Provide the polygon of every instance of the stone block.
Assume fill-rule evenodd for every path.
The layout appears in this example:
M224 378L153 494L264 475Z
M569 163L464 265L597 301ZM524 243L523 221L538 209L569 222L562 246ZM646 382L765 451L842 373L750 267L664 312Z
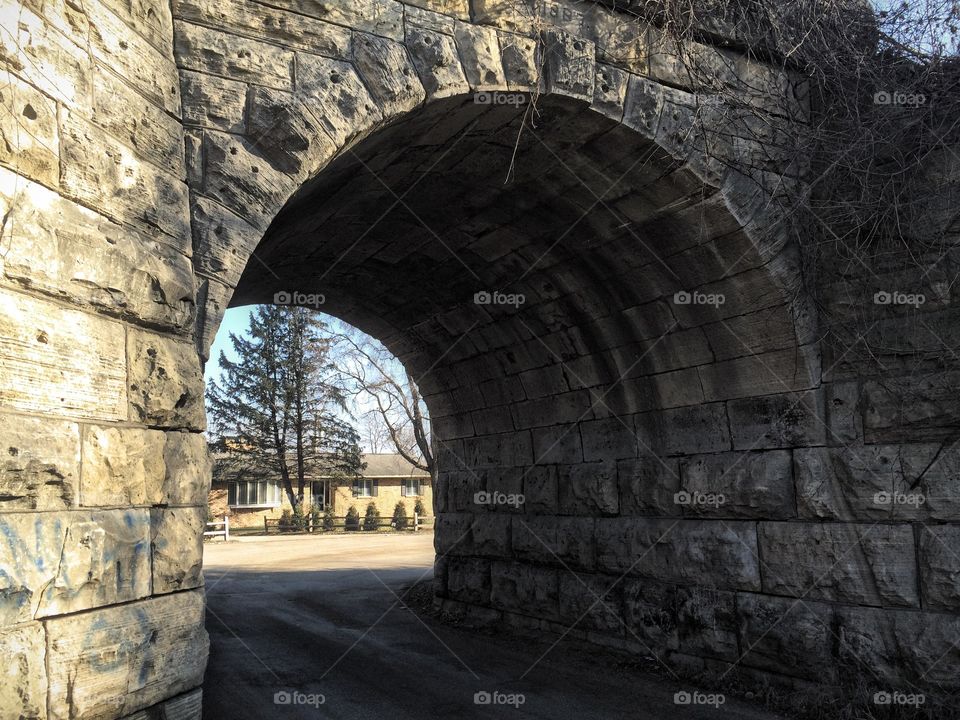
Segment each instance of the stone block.
M314 0L283 0L281 4L297 13L317 18L326 22L393 39L403 39L403 19L404 5L394 0L365 0L361 2L342 3L328 2L319 3Z
M784 519L796 516L791 452L787 451L735 452L696 456L680 460L682 503L680 509L683 513L697 516ZM704 496L713 496L715 501L701 502Z
M148 159L159 168L182 180L185 176L183 148L183 130L181 124L162 109L146 102L142 96L122 82L107 70L97 67L93 76L92 120L97 125L106 130L140 155ZM138 108L136 113L129 112L132 107Z
M119 323L7 291L0 291L0 364L4 369L0 384L0 404L12 410L53 415L90 417L106 420L126 420L126 364L124 354L124 327Z
M624 634L623 605L623 584L615 577L569 573L560 573L559 580L559 614L561 621L568 626L580 630L591 630L604 633L620 635Z
M244 83L184 69L180 71L183 123L187 126L195 126L214 129L232 133L243 133L245 129L245 122L244 118L247 87Z
M903 378L891 378L880 381L868 381L863 384L862 400L865 441L870 443L941 440L951 436L953 429L960 421L960 405L956 391L960 374L955 372L939 372L926 375L913 375Z
M406 45L429 100L468 93L470 88L459 59L454 37L410 25L406 32Z
M0 213L9 220L0 231L0 239L7 249L0 267L6 282L106 313L179 330L189 328L193 322L195 285L190 260L178 248L156 241L63 198L48 189L0 169Z
M201 505L206 502L211 482L211 462L205 436L201 433L171 432L166 434L166 443L164 449L164 460L165 474L163 484L162 502L171 505Z
M205 428L205 415L203 395L204 386L199 358L193 344L130 328L127 334L127 346L129 397L129 411L131 420L153 426L199 430Z
M892 505L877 502L878 494L890 494L902 483L903 473L900 448L896 446L868 446L866 447L797 449L794 453L794 466L798 511L800 518L840 520L879 520L892 518Z
M70 422L10 415L0 415L0 441L6 449L0 455L0 507L4 510L59 510L76 506L78 502L80 451L80 433L77 425Z
M457 22L454 29L454 35L466 78L473 90L501 90L507 85L502 63L500 47L496 30L486 27L473 25L468 22Z
M924 607L949 611L955 613L960 612L960 526L954 525L923 526L920 531L919 540L919 559L921 590Z
M823 683L834 683L837 677L836 664L832 651L834 636L832 631L833 609L828 604L742 593L737 594L737 611L739 619L740 645L744 650L741 664L747 667Z
M80 505L85 506L120 506L154 504L161 501L165 473L163 453L166 440L164 432L134 428L85 426L82 433L82 470L80 486Z
M738 644L738 624L736 594L732 592L696 587L678 587L677 592L677 622L679 646L682 651L691 655L737 662L740 656Z
M462 555L468 553L472 540L471 534L474 517L471 513L452 513L448 512L437 516L435 525L434 546L438 557L449 555Z
M382 111L386 119L408 112L422 103L426 97L426 93L420 81L414 66L402 43L378 36L361 33L354 33L353 62Z
M597 64L596 69L596 75L594 83L594 96L590 107L617 122L622 120L628 80L628 73L621 69L613 66Z
M763 591L771 594L870 605L919 607L916 552L912 528L908 525L864 525L807 523L761 522L758 530L759 544L763 559Z
M691 583L724 589L760 590L760 567L754 523L739 521L707 521L646 518L599 518L597 522L597 567L604 572L619 573L665 581Z
M859 404L860 398L859 384L855 381L833 382L825 384L824 388L828 430L828 443L833 446L846 446L859 441L862 442L864 436L863 419Z
M679 646L679 631L677 621L677 590L675 586L648 580L627 579L622 581L624 602L624 617L626 625L626 637L637 641L651 654L660 657L665 651L676 650Z
M593 43L583 38L579 38L562 31L547 29L544 34L543 79L547 92L555 93L589 102L593 102L596 71L596 50Z
M573 464L583 461L580 435L577 426L571 425L533 429L533 459L536 464L553 464L560 463Z
M614 461L594 463L587 463L568 466L560 466L558 479L560 512L564 514L579 515L614 515L619 513L619 496L617 466Z
M42 720L46 718L47 675L45 666L46 644L43 625L37 621L0 630L0 651L5 659L6 670L0 673L0 716L7 718L20 718L26 720Z
M181 179L141 160L133 151L74 113L62 113L60 121L60 140L62 168L61 186L65 195L86 204L112 219L142 227L152 232L158 230L178 240L189 235L189 212L187 186Z
M216 202L194 193L191 199L194 263L197 270L215 276L228 286L235 287L251 254L256 248L262 236L262 232L245 220Z
M149 524L148 510L132 510L104 511L65 511L37 514L10 514L0 517L0 529L6 541L0 546L0 564L5 570L0 598L0 624L5 625L136 599L150 594Z
M820 380L820 366L819 357L812 359L799 349L784 350L720 362L699 368L706 400L716 400L742 398L758 395L804 390L816 387Z
M183 68L283 90L292 90L295 52L274 45L176 20L174 36L176 57L179 65Z
M583 444L584 460L588 462L597 461L609 461L627 458L633 458L637 456L638 450L643 451L649 448L638 448L639 441L633 425L633 418L629 416L623 416L594 420L585 420L580 423L580 431Z
M199 686L202 682L210 644L203 623L204 605L202 592L195 591L148 599L133 603L45 621L48 638L47 662L49 687L48 712L49 720L71 720L77 717L115 717L127 715Z
M540 72L537 64L536 55L537 44L535 40L515 34L499 32L501 56L507 87L514 91L532 91L538 87Z
M902 687L906 684L915 687L924 685L936 688L941 692L956 690L960 685L956 669L960 660L960 651L957 641L960 636L960 619L956 615L898 610L837 606L836 634L842 639L840 646L840 660L855 671L861 672L864 666L870 669L873 676L894 688Z
M521 559L546 564L561 565L568 568L583 569L589 570L595 567L595 521L591 518L552 517L548 516L517 516L513 518L512 533L512 549L515 556Z
M488 557L499 558L510 557L510 534L511 518L504 514L488 514L476 515L472 525L470 550L472 554Z
M523 481L524 509L525 513L554 514L558 511L559 503L558 485L559 475L556 466L531 466L524 470L522 475Z
M312 175L326 164L336 151L336 146L300 99L291 93L253 86L249 89L247 95L247 137L251 151L266 161L276 171L302 179Z
M678 455L720 452L731 449L730 433L724 403L710 403L704 405L684 407L664 410L654 416L658 422L663 451L666 455Z
M639 459L624 460L617 462L621 515L658 515L675 516L681 514L674 500L675 495L680 489L680 473L677 460L644 453Z
M244 0L175 0L174 11L178 19L210 26L242 36L251 36L280 45L334 58L348 59L351 51L351 34L348 28L315 19L311 17Z
M56 103L31 86L8 73L6 85L0 90L0 103L6 109L0 118L0 163L24 176L50 187L58 187L59 177L58 133Z
M197 587L202 583L203 533L206 529L207 512L205 507L156 508L151 510L151 539L153 594L157 595Z
M538 567L512 562L494 562L491 567L491 602L496 609L552 620L559 620L559 588L558 571L553 569Z
M357 72L350 63L299 53L297 60L297 72L296 93L315 120L333 140L336 147L341 147L364 135L383 120L382 112L370 94Z
M262 231L266 228L297 186L297 181L285 173L276 169L257 153L256 143L231 135L210 131L204 133L203 149L205 170L202 193L217 201Z
M447 591L450 597L459 601L479 605L488 605L490 601L491 586L490 579L490 567L487 561L469 558L462 558L452 557L448 559L446 572L447 584Z
M741 450L818 446L826 444L827 422L824 393L820 389L807 392L770 395L732 400L727 403L734 449Z

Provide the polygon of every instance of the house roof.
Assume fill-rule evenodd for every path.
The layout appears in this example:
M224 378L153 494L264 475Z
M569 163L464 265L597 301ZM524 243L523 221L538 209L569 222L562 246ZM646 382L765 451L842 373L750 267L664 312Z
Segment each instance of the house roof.
M414 466L397 453L366 453L362 455L362 460L366 463L366 467L362 473L364 477L429 477L429 473Z

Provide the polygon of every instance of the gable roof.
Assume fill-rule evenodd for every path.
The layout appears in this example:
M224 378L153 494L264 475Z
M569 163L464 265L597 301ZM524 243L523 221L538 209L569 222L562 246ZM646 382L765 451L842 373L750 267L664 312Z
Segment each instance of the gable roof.
M367 464L362 474L365 477L375 478L402 477L429 477L429 473L414 466L397 453L364 453L361 460Z

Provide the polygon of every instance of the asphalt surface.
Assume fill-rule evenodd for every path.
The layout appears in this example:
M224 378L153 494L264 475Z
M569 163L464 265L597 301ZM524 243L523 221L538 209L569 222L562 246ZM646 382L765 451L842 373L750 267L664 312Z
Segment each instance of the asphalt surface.
M416 614L397 598L408 586L431 577L434 554L431 534L397 536L273 537L207 544L204 557L211 653L204 688L205 720L334 719L527 718L562 720L620 719L675 720L713 719L774 720L779 717L729 697L723 705L677 705L674 695L694 688L605 662L602 656L567 651L564 646L480 633L445 624L425 614Z

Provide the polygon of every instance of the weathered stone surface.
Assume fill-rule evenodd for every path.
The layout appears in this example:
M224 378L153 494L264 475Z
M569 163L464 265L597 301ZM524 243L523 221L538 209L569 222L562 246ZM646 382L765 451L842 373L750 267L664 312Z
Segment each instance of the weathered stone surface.
M931 682L940 688L955 690L960 684L955 668L960 660L960 650L957 646L957 640L960 636L960 618L947 614L837 606L837 633L843 640L840 647L841 660L852 669L866 665L880 679L894 687L923 685Z
M174 4L174 12L178 18L232 31L242 35L265 39L284 46L322 55L344 59L349 58L351 35L347 28L326 22L321 22L302 14L296 14L265 5L242 0L177 0Z
M403 35L403 5L395 0L367 0L363 2L344 3L334 2L317 2L313 0L278 0L274 3L279 6L288 7L295 12L322 20L327 22L394 39L401 39Z
M506 515L476 515L472 526L470 550L472 554L488 557L510 557L510 538L511 518Z
M0 290L0 364L4 369L0 382L0 404L10 409L66 416L78 416L109 420L126 419L126 364L124 358L124 330L121 324L13 293Z
M176 66L173 60L168 39L164 53L150 45L146 40L131 32L120 18L100 3L91 3L83 7L89 18L86 36L78 38L79 44L86 45L95 59L105 67L110 67L128 83L174 116L179 116L180 104L179 85Z
M175 21L175 51L179 65L184 68L284 90L292 90L293 80L294 52L266 43L210 29L186 22Z
M80 452L80 434L77 424L69 422L0 414L0 437L7 450L0 454L0 507L4 510L58 510L76 506L78 499Z
M2 516L0 526L5 541L0 547L0 560L5 571L0 592L0 624L6 625L140 598L150 594L149 513L145 510L113 510L109 511L65 511L35 515L15 513Z
M594 94L591 107L615 121L620 122L623 116L628 79L628 74L621 69L612 66L597 64L596 69L596 75L594 83Z
M920 530L919 541L919 555L921 590L924 607L945 610L956 613L960 608L960 526L950 525L948 526L925 526Z
M333 142L314 120L307 110L293 94L252 86L247 93L247 136L252 151L266 160L275 170L293 176L307 177L327 162L336 149Z
M739 660L740 652L738 645L738 620L736 610L736 593L697 587L679 587L677 591L677 624L680 649L684 652L697 656L734 661Z
M199 433L171 432L166 435L164 454L165 475L163 485L162 502L170 505L202 505L207 499L211 481L211 462L205 436Z
M0 652L4 656L6 670L0 672L0 716L10 718L22 718L26 720L43 720L46 716L47 677L45 665L46 645L43 625L37 621L0 630Z
M405 43L412 58L418 74L429 99L436 99L470 92L470 87L462 68L453 37L413 26L407 29Z
M203 398L203 380L198 357L193 345L131 328L127 334L127 345L129 400L130 419L150 425L175 428L202 429L205 425Z
M385 118L389 118L411 110L424 101L426 93L417 75L416 70L402 43L373 35L358 33L354 35L353 58L354 65L382 110Z
M622 597L623 585L618 578L603 576L569 573L560 573L559 580L559 615L562 622L573 628L583 630L593 630L610 634L623 635L625 622L622 618Z
M214 275L228 285L235 286L245 266L249 253L253 252L262 235L261 231L242 218L214 201L194 193L191 200L191 215L194 234L193 240L194 263L197 270Z
M590 518L528 516L518 516L513 518L512 531L512 550L517 558L554 564L577 569L591 569L595 567L595 521Z
M680 509L685 514L719 517L734 517L774 519L796 517L791 453L787 451L766 452L735 452L697 456L680 460L681 492L685 493ZM701 502L705 495L714 497L715 501Z
M495 562L491 565L491 603L496 608L527 615L555 620L559 618L559 577L556 570L532 566L519 563Z
M828 444L838 446L846 446L863 439L863 420L859 405L859 385L855 382L834 382L824 385L825 405L827 413L828 435Z
M583 461L580 435L575 425L570 426L557 426L546 428L535 428L532 433L533 441L533 459L536 464L546 464L565 463L572 464Z
M180 73L184 125L206 127L233 133L242 133L245 129L244 117L247 86L243 83L184 69Z
M537 42L533 39L510 33L499 32L501 57L508 89L516 91L532 91L538 87L540 74L536 58Z
M49 690L48 712L50 720L69 720L76 717L122 716L157 703L166 698L196 687L201 684L208 653L209 641L203 626L203 595L196 591L148 599L118 607L101 609L67 618L54 618L45 623L49 641L47 659Z
M954 427L960 419L960 406L957 402L956 392L957 382L960 373L946 372L927 375L864 382L862 394L865 441L869 443L907 441L940 440L950 435L948 428Z
M16 21L9 23L9 32L0 34L0 56L6 65L15 71L36 88L67 105L84 104L88 101L91 84L91 60L85 48L69 40L54 29L52 25L26 7L19 6Z
M446 566L447 591L450 597L464 602L481 605L488 605L490 601L491 586L490 581L490 567L487 561L469 558L450 557Z
M405 4L448 15L464 20L469 20L470 16L470 5L469 0L406 0Z
M596 72L595 61L596 50L593 43L561 31L547 30L544 35L544 84L548 91L592 102L594 94L594 84Z
M157 167L170 173L180 180L185 177L184 158L182 150L183 130L179 122L161 109L145 101L143 97L120 81L108 71L97 67L93 77L93 88L92 119L95 124L106 130L140 155L154 163ZM128 111L132 107L138 107L138 113L135 117Z
M619 513L619 494L616 462L609 461L597 463L588 463L570 466L562 466L558 477L560 512L565 514L580 515L614 515Z
M296 93L315 120L330 136L338 148L364 135L383 119L383 114L369 93L356 71L350 63L301 54L297 58L297 76Z
M138 158L132 151L77 115L71 113L61 118L61 155L63 171L61 185L65 194L118 221L144 225L148 229L155 228L175 238L184 238L189 232L188 202L186 185L175 176L162 171Z
M625 460L617 462L621 515L679 515L674 495L680 490L680 471L676 460L663 458L656 455L644 453L640 458L633 460Z
M164 476L163 450L166 440L163 432L133 428L85 426L82 435L82 470L80 486L80 504L87 507L96 506L119 506L153 504L161 501Z
M763 590L772 594L873 605L919 607L916 555L913 532L909 525L869 525L761 522L758 531L760 549L763 559Z
M781 394L733 400L727 403L734 448L738 450L749 450L782 447L806 447L826 444L827 422L824 406L824 392L817 390L799 394Z
M252 143L234 136L210 131L204 134L203 152L206 169L202 191L257 227L265 229L296 186L294 179L275 169L256 154L256 148Z
M638 641L645 646L650 653L659 656L666 650L677 650L679 640L677 618L677 592L675 586L646 580L627 579L622 581L624 602L624 618L626 625L626 636Z
M151 509L152 590L154 595L198 587L202 582L203 533L206 528L207 512L204 506L164 509Z
M605 572L644 576L664 581L693 582L710 587L752 590L760 590L760 569L754 523L658 519L650 518L600 518L597 522L597 567Z
M54 192L0 169L0 213L9 220L0 230L0 240L6 249L0 265L3 277L7 282L108 313L178 329L188 328L194 320L194 283L189 258L163 242L157 242L59 196Z
M813 388L818 384L820 377L819 360L813 363L799 350L779 351L722 362L699 368L706 400L716 400L749 397L753 395L788 392Z
M821 682L834 682L837 674L835 661L830 651L834 643L832 629L833 609L825 603L803 602L788 598L767 597L753 594L737 593L737 611L739 620L740 646L743 650L743 658L739 661L745 666Z
M724 403L707 404L666 410L654 416L654 422L658 425L663 451L669 455L694 454L712 452L719 452L730 449L730 432ZM638 418L637 423L639 433L643 433L644 421ZM651 442L650 447L657 448Z
M473 90L500 90L506 85L500 52L500 46L495 29L476 26L466 22L457 22L453 31L466 78Z
M23 175L51 187L56 187L59 180L58 135L56 103L29 85L13 76L8 76L8 82L0 92L0 103L6 109L0 118L0 163Z

